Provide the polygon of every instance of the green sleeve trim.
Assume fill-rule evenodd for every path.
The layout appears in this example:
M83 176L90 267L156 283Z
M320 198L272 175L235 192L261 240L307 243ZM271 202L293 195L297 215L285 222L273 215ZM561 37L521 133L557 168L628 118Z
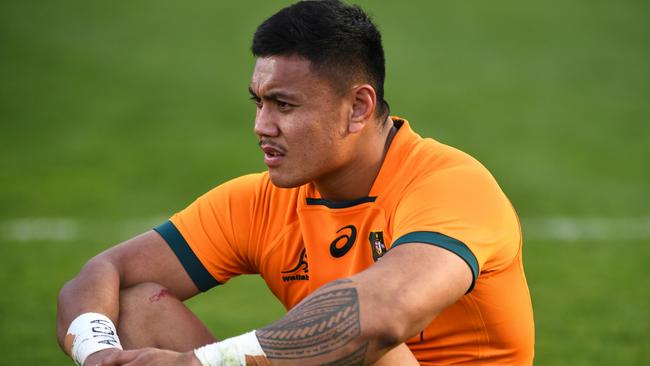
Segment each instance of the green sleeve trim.
M199 290L204 292L220 284L208 271L203 265L195 254L179 231L170 220L153 229L165 240L177 257L192 280Z
M468 247L461 241L437 232L417 231L419 232L412 232L404 235L399 238L392 244L391 248L402 244L413 243L424 243L434 245L448 250L457 255L467 263L471 270L473 275L472 283L466 293L468 293L473 290L479 273L479 267L477 259Z

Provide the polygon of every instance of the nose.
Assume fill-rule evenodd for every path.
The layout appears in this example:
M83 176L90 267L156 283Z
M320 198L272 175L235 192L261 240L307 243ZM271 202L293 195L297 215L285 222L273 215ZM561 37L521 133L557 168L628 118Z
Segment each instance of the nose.
M279 129L276 123L274 114L268 105L262 105L262 107L257 109L256 113L254 131L258 136L275 137L279 136Z

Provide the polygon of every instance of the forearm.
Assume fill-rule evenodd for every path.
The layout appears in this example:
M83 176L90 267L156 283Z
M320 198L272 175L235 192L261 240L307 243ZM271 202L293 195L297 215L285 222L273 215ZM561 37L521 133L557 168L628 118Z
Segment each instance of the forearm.
M97 257L88 262L74 279L65 284L59 294L57 320L57 338L60 346L67 354L70 350L70 345L65 343L66 332L72 320L80 314L88 312L96 312L106 315L116 323L119 313L119 297L120 281L119 272L112 263Z
M256 332L259 341L268 359L275 365L335 364L356 365L368 364L377 360L389 350L405 340L399 328L394 326L394 322L390 320L389 307L374 291L368 291L364 285L351 279L343 279L326 285L308 297L279 321Z
M372 364L393 348L415 335L424 328L445 308L457 301L471 284L471 273L463 260L443 249L424 244L411 244L393 249L378 263L350 278L333 282L319 289L304 300L279 321L256 332L260 345L273 365L337 364L354 365Z

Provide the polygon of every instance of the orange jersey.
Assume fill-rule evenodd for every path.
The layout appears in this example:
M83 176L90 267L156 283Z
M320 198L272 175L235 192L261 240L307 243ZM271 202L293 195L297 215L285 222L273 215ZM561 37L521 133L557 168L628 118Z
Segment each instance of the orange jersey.
M390 146L380 171L367 197L347 202L332 202L321 198L313 183L290 189L274 187L267 173L247 175L225 183L207 193L156 229L170 245L202 292L239 274L260 274L275 295L288 310L325 283L355 274L369 267L392 247L415 242L426 243L444 248L461 257L472 271L474 280L470 289L459 301L439 314L429 326L407 342L421 365L464 364L532 364L534 337L532 307L522 264L522 245L520 228L516 214L509 201L489 172L469 155L431 139L424 139L412 131L407 121L394 118L394 125L399 128Z

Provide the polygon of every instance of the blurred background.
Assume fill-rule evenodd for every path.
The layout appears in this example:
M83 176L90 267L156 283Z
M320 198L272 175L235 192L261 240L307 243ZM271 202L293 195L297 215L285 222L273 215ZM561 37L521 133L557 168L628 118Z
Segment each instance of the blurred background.
M387 60L386 96L394 114L407 118L417 132L472 153L491 170L520 213L524 230L524 259L536 317L536 365L646 365L650 363L650 326L646 314L650 306L647 264L650 259L650 2L639 0L602 1L556 0L535 3L515 1L421 1L401 2L359 1L377 22L383 34ZM72 365L56 346L54 333L56 297L59 288L95 253L156 225L212 187L240 174L265 170L252 130L254 110L246 92L254 62L248 48L256 26L288 1L51 1L5 0L0 3L0 343L2 365ZM284 311L256 277L245 277L191 300L190 304L220 337L232 336L277 319Z

